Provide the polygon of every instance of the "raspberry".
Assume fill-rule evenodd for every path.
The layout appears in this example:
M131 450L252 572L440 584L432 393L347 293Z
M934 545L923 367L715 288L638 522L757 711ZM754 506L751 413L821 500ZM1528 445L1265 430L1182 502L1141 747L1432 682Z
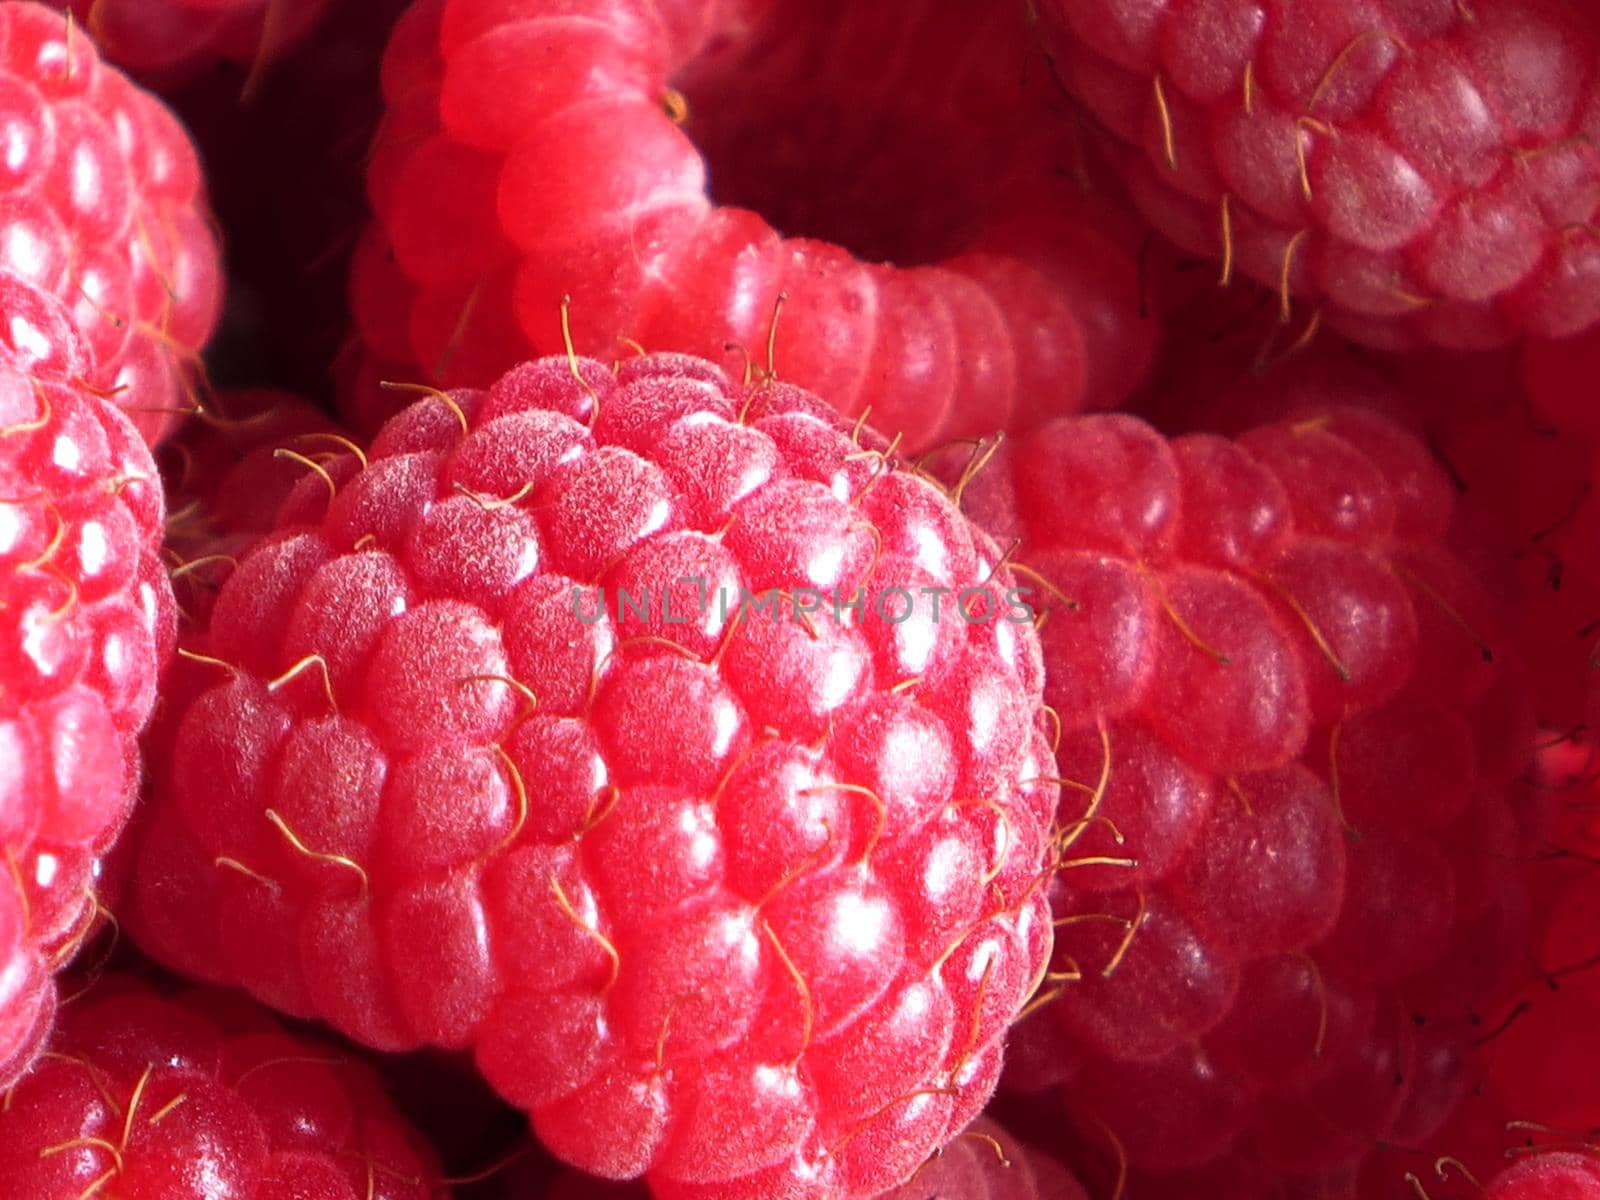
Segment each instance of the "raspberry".
M870 1196L900 1182L983 1106L998 1074L1003 1033L1036 983L1048 953L1046 828L1057 802L1041 715L1038 647L1025 614L1000 617L1015 585L998 552L929 482L896 467L891 448L787 383L732 386L713 363L669 354L605 366L575 357L532 361L485 390L433 395L392 418L367 451L317 463L222 588L168 709L127 919L143 946L189 975L239 984L283 1011L322 1019L369 1046L471 1048L481 1069L562 1159L604 1177L647 1176L660 1197Z
M955 484L967 512L1029 565L1039 602L1047 698L1060 721L1061 866L1050 891L1058 930L1047 1003L1015 1032L1012 1083L1025 1091L1056 1087L1082 1137L1122 1156L1132 1196L1293 1194L1313 1176L1349 1179L1376 1145L1415 1146L1436 1132L1465 1088L1474 1024L1510 983L1525 912L1514 861L1531 788L1518 782L1532 731L1511 654L1508 616L1447 542L1454 500L1448 480L1419 441L1375 413L1325 404L1340 392L1337 378L1310 378L1302 388L1321 402L1237 435L1165 436L1126 414L1061 418L1025 438L981 450Z
M268 389L221 391L209 398L205 412L157 449L172 510L167 522L166 549L182 613L189 622L204 622L229 564L270 530L278 509L311 464L351 444L324 413L298 397Z
M49 1027L55 996L53 973L84 941L97 916L98 860L125 822L139 776L138 736L152 709L160 663L171 652L175 622L171 588L158 558L164 503L149 450L127 419L76 379L88 360L65 309L52 297L0 271L0 539L0 844L6 886L0 886L0 1084L27 1067Z
M176 415L194 408L189 389L199 352L217 320L222 288L220 256L208 219L200 168L188 138L167 107L101 60L89 40L70 21L40 4L0 2L0 125L7 150L0 165L0 267L55 295L69 308L92 358L87 381L118 403L152 444L173 426Z
M578 348L601 357L618 352L623 340L721 359L731 344L766 345L775 302L784 294L780 361L785 376L919 447L945 438L1027 427L1057 412L1112 405L1134 390L1150 361L1155 323L1139 318L1135 260L1107 217L1057 177L1071 169L1071 127L1054 111L1040 64L1030 62L1022 7L925 0L866 6L835 0L747 0L743 4L429 0L408 12L391 39L384 72L389 111L373 153L367 187L378 219L357 252L350 291L371 374L387 369L445 385L481 385L530 353L559 351L561 296L571 293ZM382 399L356 389L357 424Z
M68 10L81 22L107 57L130 72L167 84L179 82L221 59L261 69L305 37L317 26L331 0L49 0L57 9Z
M979 1116L943 1152L928 1160L905 1184L881 1194L878 1200L1088 1200L1085 1192L1063 1165L1044 1153L1020 1142L992 1119ZM556 1180L545 1194L545 1200L637 1200L648 1193L636 1185L626 1189L568 1171Z
M1600 321L1600 48L1600 27L1583 7L1560 0L1364 0L1355 4L1283 0L1119 1L1043 0L1039 12L1065 83L1120 143L1123 171L1138 207L1162 232L1189 251L1222 260L1224 281L1235 271L1280 294L1286 315L1292 297L1305 299L1329 324L1359 341L1386 348L1431 345L1470 350L1505 344L1526 333L1563 337Z
M326 1042L289 1034L257 1007L233 996L197 991L165 997L133 976L104 978L64 1013L49 1056L10 1091L0 1118L0 1167L14 1196L71 1197L92 1194L183 1200L310 1200L443 1200L448 1194L431 1151L393 1108L369 1067Z

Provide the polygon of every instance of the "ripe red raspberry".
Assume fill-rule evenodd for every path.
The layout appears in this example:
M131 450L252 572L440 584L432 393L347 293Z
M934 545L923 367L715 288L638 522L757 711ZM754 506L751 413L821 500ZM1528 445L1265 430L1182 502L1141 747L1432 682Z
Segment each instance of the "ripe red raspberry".
M852 416L871 408L873 423L921 448L942 438L1026 428L1058 412L1114 405L1137 385L1150 358L1155 323L1139 317L1134 256L1095 222L1071 183L1073 128L1056 110L1042 63L1032 61L1022 5L922 0L863 6L838 0L647 3L643 0L423 0L404 17L388 47L384 83L389 110L373 153L367 186L378 220L356 255L351 298L369 364L432 382L480 386L528 354L560 350L560 298L572 294L578 348L604 358L621 352L622 339L727 361L731 342L759 351L780 294L782 372ZM389 398L357 392L357 423Z
M261 69L308 35L321 19L331 0L49 0L57 9L68 10L87 29L105 56L136 75L166 84L178 83L220 59Z
M891 449L790 384L731 385L713 363L675 355L638 357L610 370L591 360L553 358L522 365L486 390L434 395L391 419L368 451L317 464L282 507L276 527L239 563L189 647L191 675L172 690L127 919L144 946L189 975L240 984L283 1011L322 1019L370 1046L471 1048L481 1069L561 1158L599 1175L648 1178L659 1197L866 1197L900 1182L983 1106L999 1073L1002 1034L1038 981L1051 940L1044 886L1056 794L1041 715L1038 645L999 553L931 483L896 467Z
M140 774L137 738L153 707L159 666L171 650L175 627L172 593L159 557L164 502L149 450L125 417L77 381L88 360L64 309L51 297L0 271L0 675L0 1087L27 1067L48 1029L55 1001L54 970L70 958L97 918L98 858L123 826Z
M390 1104L370 1067L326 1042L289 1034L261 1009L235 996L200 991L165 997L132 976L110 976L64 1012L48 1057L11 1090L0 1116L0 1174L12 1196L54 1200L98 1195L158 1200L445 1200L448 1193L431 1150Z
M979 1117L940 1153L926 1161L907 1182L882 1194L877 1200L1087 1200L1087 1195L1065 1167L1043 1152L1019 1142L998 1123L987 1117ZM640 1200L649 1193L637 1185L624 1188L568 1171L555 1181L544 1195L546 1200ZM532 1193L515 1193L524 1200Z
M1350 1178L1377 1144L1413 1146L1440 1128L1465 1086L1475 1026L1520 960L1524 908L1517 880L1518 815L1531 800L1518 782L1530 732L1502 614L1471 563L1448 548L1454 493L1422 443L1374 413L1323 405L1230 438L1205 433L1168 439L1129 415L1064 418L1010 444L959 484L966 511L1002 541L1015 539L1040 588L1047 699L1058 716L1062 867L1051 889L1057 932L1049 1003L1018 1027L1012 1060L1018 1088L1059 1087L1071 1121L1133 1172L1129 1196L1271 1195L1305 1177Z
M1600 30L1586 6L1562 0L1306 0L1040 0L1039 13L1063 79L1122 145L1124 174L1141 211L1179 246L1221 260L1224 279L1236 271L1290 299L1303 297L1334 327L1362 342L1392 349L1424 344L1471 350L1507 343L1524 333L1564 337L1600 319Z
M91 354L87 380L117 403L152 444L194 405L190 385L199 352L216 322L222 290L220 254L208 222L201 172L189 139L167 107L101 60L83 30L44 5L6 0L0 4L0 232L0 265L60 298L68 308Z

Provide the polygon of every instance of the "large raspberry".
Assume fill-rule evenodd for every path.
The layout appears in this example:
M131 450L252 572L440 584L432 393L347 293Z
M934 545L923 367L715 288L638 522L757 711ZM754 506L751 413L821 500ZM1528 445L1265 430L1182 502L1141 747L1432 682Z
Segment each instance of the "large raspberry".
M208 218L199 164L187 135L166 107L102 60L80 27L41 4L0 1L0 218L0 266L57 295L70 310L92 356L87 380L121 406L152 445L193 403L191 383L201 349L217 320L222 290L220 254Z
M281 1010L324 1019L368 1045L471 1047L482 1070L562 1158L600 1175L648 1175L658 1196L865 1197L901 1181L980 1109L998 1077L1002 1035L1042 973L1051 939L1044 888L1056 791L1041 717L1039 647L1000 555L930 483L895 467L892 451L798 388L770 381L735 387L709 361L647 355L610 370L591 360L552 358L520 366L490 388L425 398L387 423L368 452L317 464L222 589L171 702L173 725L159 752L128 920L145 947L188 974L241 984Z
M372 156L368 185L378 221L358 252L351 282L355 315L370 356L402 377L480 386L530 353L560 350L560 298L571 293L578 348L605 358L623 351L621 339L726 361L730 342L759 355L781 293L780 362L784 374L853 416L871 407L875 424L917 448L948 437L1024 428L1058 412L1113 405L1136 386L1150 357L1154 322L1139 319L1134 255L1075 210L1073 126L1056 111L1043 64L1031 61L1022 5L910 0L871 4L809 0L580 0L421 0L399 24L387 54L384 83L389 111Z
M313 30L327 9L331 0L48 0L57 8L71 11L86 28L108 58L140 77L163 83L178 82L221 59L262 70Z
M1132 1170L1129 1196L1275 1196L1291 1182L1351 1180L1377 1144L1412 1146L1436 1132L1465 1088L1475 1026L1520 961L1525 908L1517 882L1518 820L1532 800L1519 782L1530 731L1502 613L1474 567L1448 547L1454 494L1422 443L1372 412L1318 405L1232 438L1196 433L1169 440L1128 415L1065 418L1005 447L961 486L966 509L1038 572L1048 699L1059 718L1063 864L1051 892L1058 927L1050 1003L1018 1028L1014 1082L1030 1090L1058 1085L1071 1121ZM1307 389L1320 400L1338 389L1314 378Z
M264 1011L238 997L197 991L167 998L133 977L113 976L99 982L64 1013L49 1057L9 1092L0 1116L0 1175L10 1196L39 1200L95 1196L174 1200L443 1200L448 1194L432 1152L389 1102L370 1068L331 1044L287 1033Z
M140 772L137 738L153 707L160 663L171 652L175 623L171 589L159 559L164 501L149 450L127 419L77 380L88 360L65 311L53 298L0 271L0 1083L11 1080L29 1062L48 1029L56 995L52 972L72 955L97 917L98 858L123 825Z
M1524 332L1563 337L1600 319L1600 28L1583 0L1039 0L1039 12L1068 86L1123 144L1126 177L1141 211L1172 240L1282 293L1282 304L1303 296L1344 333L1373 345L1479 348L1506 343Z

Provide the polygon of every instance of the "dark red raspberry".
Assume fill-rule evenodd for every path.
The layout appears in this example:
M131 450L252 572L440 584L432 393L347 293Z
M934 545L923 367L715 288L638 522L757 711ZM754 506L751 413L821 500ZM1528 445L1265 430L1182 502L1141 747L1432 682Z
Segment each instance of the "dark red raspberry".
M391 1105L369 1067L327 1042L289 1034L261 1009L237 996L199 991L165 997L132 976L112 976L101 981L63 1013L49 1056L9 1092L0 1116L0 1171L12 1196L44 1199L98 1195L143 1200L445 1200L448 1193L431 1150Z
M353 444L322 411L293 395L268 389L220 391L209 398L205 411L157 450L170 507L165 549L181 612L189 623L205 623L217 591L238 558L272 528L279 507L313 464L337 456Z
M1051 888L1057 935L1048 1003L1018 1028L1012 1063L1018 1088L1059 1087L1071 1121L1140 1179L1131 1196L1283 1196L1318 1179L1350 1179L1377 1145L1418 1145L1439 1129L1466 1086L1474 1029L1519 965L1525 913L1516 870L1530 724L1498 598L1447 545L1455 496L1423 444L1390 421L1358 408L1293 405L1295 416L1229 437L1197 433L1169 439L1129 415L1062 418L988 456L983 447L957 484L965 509L1033 571L1063 794L1059 872ZM1323 402L1339 392L1336 379L1309 380L1305 390Z
M126 820L140 771L137 740L155 701L158 671L176 636L172 592L159 558L164 500L149 450L128 419L79 381L89 361L66 312L56 299L0 271L0 1084L27 1067L48 1029L55 1001L54 970L72 957L98 916L98 861Z
M759 354L783 294L778 360L785 376L919 447L950 437L1026 428L1058 412L1114 405L1140 382L1153 348L1154 322L1139 318L1134 257L1072 183L1074 129L1056 110L1042 62L1033 61L1022 5L926 0L860 6L840 0L648 1L644 0L423 0L404 17L390 43L383 82L390 109L373 152L367 185L378 220L358 251L350 289L371 373L480 387L522 357L561 349L561 296L571 293L577 346L602 358L623 352L624 339L728 362L730 342ZM390 399L357 389L358 424Z
M49 0L56 8L72 11L109 59L141 77L166 84L177 82L222 59L261 70L314 30L331 0Z
M208 218L199 164L186 134L166 106L102 61L81 28L44 5L6 0L0 4L0 233L0 266L55 295L68 307L91 355L87 380L121 407L152 444L195 404L191 387L200 351L216 323L222 290L220 254Z
M617 366L558 357L522 365L488 389L428 397L389 421L367 452L316 463L223 587L170 704L127 920L144 946L190 975L240 984L284 1011L323 1019L370 1046L472 1048L482 1070L562 1158L600 1175L648 1178L660 1197L866 1197L898 1183L979 1111L998 1077L1002 1035L1043 972L1051 937L1044 887L1056 791L1041 714L1038 644L998 550L930 483L897 467L889 447L790 384L731 385L714 364L681 356L643 356Z
M1039 13L1063 80L1121 144L1120 162L1140 211L1179 246L1221 261L1224 280L1237 271L1290 300L1303 297L1329 323L1358 340L1390 349L1425 344L1470 350L1504 344L1525 333L1564 337L1600 320L1600 30L1588 5L1549 0L1040 0Z
M1548 392L1534 390L1542 374L1524 368L1514 355L1421 355L1383 364L1398 382L1369 386L1367 400L1404 414L1447 466L1457 493L1457 525L1478 530L1475 571L1515 595L1521 616L1512 631L1530 673L1531 693L1540 722L1559 735L1574 733L1585 723L1593 674L1591 660L1600 623L1600 556L1593 552L1600 535L1600 445L1584 427L1593 421L1572 398L1545 411Z

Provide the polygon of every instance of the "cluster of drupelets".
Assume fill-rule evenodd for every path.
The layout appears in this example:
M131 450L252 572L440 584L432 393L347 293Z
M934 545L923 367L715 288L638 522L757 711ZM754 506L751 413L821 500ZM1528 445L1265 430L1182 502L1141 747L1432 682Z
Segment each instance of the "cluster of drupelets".
M1600 725L1600 416L1600 20L1579 0L1034 0L975 7L960 0L0 0L0 882L0 1181L27 1200L410 1200L654 1195L661 1200L1421 1200L1600 1198L1600 890L1594 737Z

